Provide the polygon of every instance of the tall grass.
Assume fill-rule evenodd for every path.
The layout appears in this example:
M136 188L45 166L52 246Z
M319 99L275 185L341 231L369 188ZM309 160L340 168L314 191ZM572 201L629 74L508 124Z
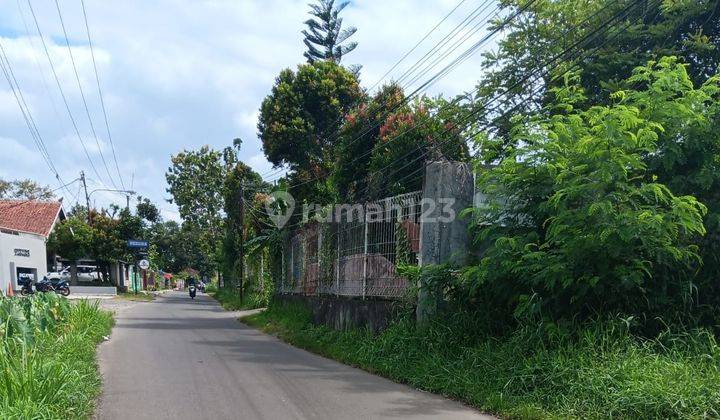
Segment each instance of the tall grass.
M439 322L427 329L418 330L410 319L400 320L378 335L363 331L340 332L312 325L309 311L302 306L292 305L286 307L272 306L265 312L243 319L248 323L274 334L295 345L423 389L456 398L486 411L513 418L720 418L720 349L713 335L700 330L677 333L668 332L650 341L633 337L622 320L598 322L571 334L549 328L520 328L501 337L469 331L466 323L473 319L452 319Z
M206 291L210 294L227 310L235 311L236 310L246 310L259 308L267 306L267 295L259 292L251 291L246 291L242 297L242 298L237 290L229 287L208 290L206 285Z
M49 293L25 298L0 298L0 364L0 418L87 418L92 411L94 401L100 390L100 379L97 369L95 354L96 346L109 331L112 325L112 318L110 314L100 309L97 304L81 301L72 305L65 299Z

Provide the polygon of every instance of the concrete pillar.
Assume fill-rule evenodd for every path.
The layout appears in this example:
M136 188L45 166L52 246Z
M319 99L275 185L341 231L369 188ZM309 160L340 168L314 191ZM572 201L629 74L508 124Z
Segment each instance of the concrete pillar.
M426 164L423 188L423 197L421 203L419 265L424 266L448 263L455 266L462 266L468 261L470 240L469 231L469 219L460 217L460 213L473 205L474 187L472 166L467 163L444 161L437 161ZM441 295L421 286L418 296L417 319L419 324L424 324L437 313Z

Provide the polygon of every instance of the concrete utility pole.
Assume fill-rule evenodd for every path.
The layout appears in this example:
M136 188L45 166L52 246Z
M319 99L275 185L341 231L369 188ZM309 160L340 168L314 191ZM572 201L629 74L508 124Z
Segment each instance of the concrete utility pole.
M88 216L88 224L92 225L92 219L90 205L90 199L87 188L85 176L84 171L80 171L80 178L83 185L84 190L86 199L87 210Z
M458 216L463 210L472 206L474 195L473 173L470 164L448 161L435 161L426 164L422 199L432 205L429 211L421 207L419 265L423 266L447 263L453 266L461 266L465 264L469 254L470 237L468 231L469 220ZM431 318L437 315L441 301L441 290L428 290L427 285L419 285L417 312L417 321L420 326L426 326Z
M244 201L244 187L242 179L239 188L239 211L240 233L240 243L239 248L240 266L239 273L240 295L240 301L242 302L244 295L244 265L245 261L244 256L244 244L245 240L244 229L245 208Z

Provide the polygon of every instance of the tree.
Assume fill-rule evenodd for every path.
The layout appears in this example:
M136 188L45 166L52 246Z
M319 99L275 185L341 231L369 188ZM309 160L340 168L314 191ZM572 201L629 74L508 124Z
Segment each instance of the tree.
M54 198L54 193L49 187L41 185L36 182L29 179L16 180L8 182L0 179L0 198L22 199L31 200L50 200Z
M238 161L234 168L228 172L225 182L224 195L224 208L226 216L224 241L223 246L223 264L225 275L226 285L234 285L239 286L241 300L242 299L244 272L243 264L245 255L245 242L250 239L250 235L254 234L252 220L255 214L265 210L254 208L254 199L257 194L269 190L270 185L263 181L261 176L244 163Z
M320 61L313 64L299 65L296 73L289 69L282 71L278 77L270 95L265 98L261 107L258 125L258 133L263 145L264 152L269 161L276 166L288 166L295 184L303 183L301 188L292 191L301 198L313 196L320 200L329 198L331 194L324 183L329 174L334 160L339 128L345 115L355 108L364 96L354 75L337 64L327 61Z
M156 205L146 198L138 197L138 201L136 207L136 211L138 216L152 224L157 223L161 221L161 217L160 212Z
M71 261L71 277L75 282L77 278L77 261L82 258L88 256L92 248L93 232L92 228L87 224L86 219L75 217L70 217L56 225L48 239L47 246L49 250Z
M224 181L229 167L233 162L228 162L223 159L223 153L211 149L206 145L196 151L184 151L172 157L172 166L166 171L166 179L169 185L168 191L172 196L172 200L178 207L183 222L183 234L197 235L192 242L194 248L190 254L200 252L205 255L201 258L190 258L200 264L194 268L201 270L204 274L208 274L217 268L219 245L222 239L223 229L223 199Z
M706 233L702 220L707 208L693 196L676 194L650 171L644 159L659 152L660 138L671 118L648 118L631 98L640 92L617 92L611 105L576 108L586 99L577 77L563 87L554 89L555 102L530 119L517 122L512 131L514 141L520 146L492 170L480 165L480 186L488 201L477 213L478 239L489 244L480 264L468 271L468 279L478 293L492 293L496 304L513 310L516 316L549 316L553 319L574 319L615 312L648 316L650 320L657 314L681 307L691 292L692 275L700 264L698 248L691 242ZM703 118L701 109L687 110L684 116L691 121ZM675 98L665 103L665 110L671 102L681 105L682 99Z
M584 87L588 105L612 103L609 94L621 88L620 83L631 75L634 68L664 56L678 56L680 61L689 65L688 70L694 83L701 84L715 72L720 62L720 29L718 17L720 0L635 1L631 0L586 0L579 8L577 0L540 1L526 8L527 2L523 0L508 0L500 4L511 13L525 10L507 24L508 35L498 42L498 51L485 54L485 73L478 86L478 103L492 101L487 112L482 112L482 123L489 124L491 131L508 141L513 123L511 119L515 114L536 112L553 99L549 89L563 85L562 74L575 64L580 70L580 84ZM533 71L552 58L558 57L569 47L572 51L558 59L561 64L557 69L536 80L543 72L538 70L529 80L525 80ZM621 17L606 28L598 26L600 22L606 22L616 15Z
M328 60L339 63L344 55L354 50L357 46L357 42L351 42L345 45L340 45L357 32L355 26L342 30L343 19L339 17L339 13L348 5L348 1L342 2L335 7L335 0L318 0L317 4L309 4L311 9L310 14L315 17L304 22L308 29L301 32L305 37L303 42L309 48L304 54L310 64L322 60Z
M696 244L704 261L696 282L699 292L698 298L715 306L720 302L720 287L716 280L720 275L720 133L717 129L720 119L720 79L717 75L696 86L692 79L691 66L679 64L677 59L668 57L636 69L632 77L624 84L628 89L621 91L626 102L638 108L641 116L650 120L662 122L663 130L659 135L657 150L644 156L648 169L672 190L680 194L692 195L705 204L708 209L704 221L708 234L697 239Z
M364 199L376 199L391 195L395 195L422 189L423 171L426 161L444 159L460 161L467 161L469 157L468 147L464 136L464 121L467 117L468 109L455 102L449 102L441 98L434 99L423 97L414 103L387 116L379 131L379 137L373 148L368 168L370 172L366 181L368 187Z
M332 174L332 183L339 199L351 202L359 201L366 197L367 179L372 151L380 137L380 128L391 113L400 112L401 108L407 110L405 105L406 98L400 86L391 83L380 88L374 97L365 99L355 109L346 115L345 120L339 133L335 156L335 163Z
M169 185L167 192L172 195L171 201L177 205L181 217L190 224L217 234L220 229L222 206L222 186L227 168L223 163L221 153L211 149L206 145L195 151L184 151L175 155L171 158L172 166L166 171L166 179Z
M92 235L88 254L86 256L91 257L95 260L97 264L104 281L108 280L109 267L111 263L120 259L128 260L124 258L127 250L127 238L120 237L118 230L119 221L105 214L100 213L93 216L93 224L91 228ZM136 235L132 238L138 238Z

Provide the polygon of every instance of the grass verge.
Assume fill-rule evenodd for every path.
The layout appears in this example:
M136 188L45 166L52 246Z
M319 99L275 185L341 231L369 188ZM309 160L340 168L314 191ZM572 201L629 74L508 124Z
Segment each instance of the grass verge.
M46 419L69 418L76 419L89 418L93 412L95 401L101 390L101 382L96 359L96 347L111 330L113 322L111 314L100 309L97 303L89 303L85 300L70 304L64 299L46 304L39 298L33 297L18 305L10 299L0 299L0 395L0 419Z
M266 298L262 294L251 292L246 292L241 300L240 294L235 289L227 288L222 288L216 289L214 288L206 291L219 302L224 309L232 311L256 309L266 306Z
M154 300L154 294L142 291L138 293L128 292L119 293L116 298L131 301L150 301Z
M712 335L701 331L664 335L655 340L640 340L630 335L621 323L602 323L571 336L546 330L540 334L537 329L521 329L501 338L467 333L467 324L449 322L418 331L410 320L400 320L378 335L363 331L340 332L312 324L309 311L301 305L272 305L267 311L241 319L245 323L277 336L291 344L422 389L458 399L485 411L512 418L717 418L720 414L720 349Z

